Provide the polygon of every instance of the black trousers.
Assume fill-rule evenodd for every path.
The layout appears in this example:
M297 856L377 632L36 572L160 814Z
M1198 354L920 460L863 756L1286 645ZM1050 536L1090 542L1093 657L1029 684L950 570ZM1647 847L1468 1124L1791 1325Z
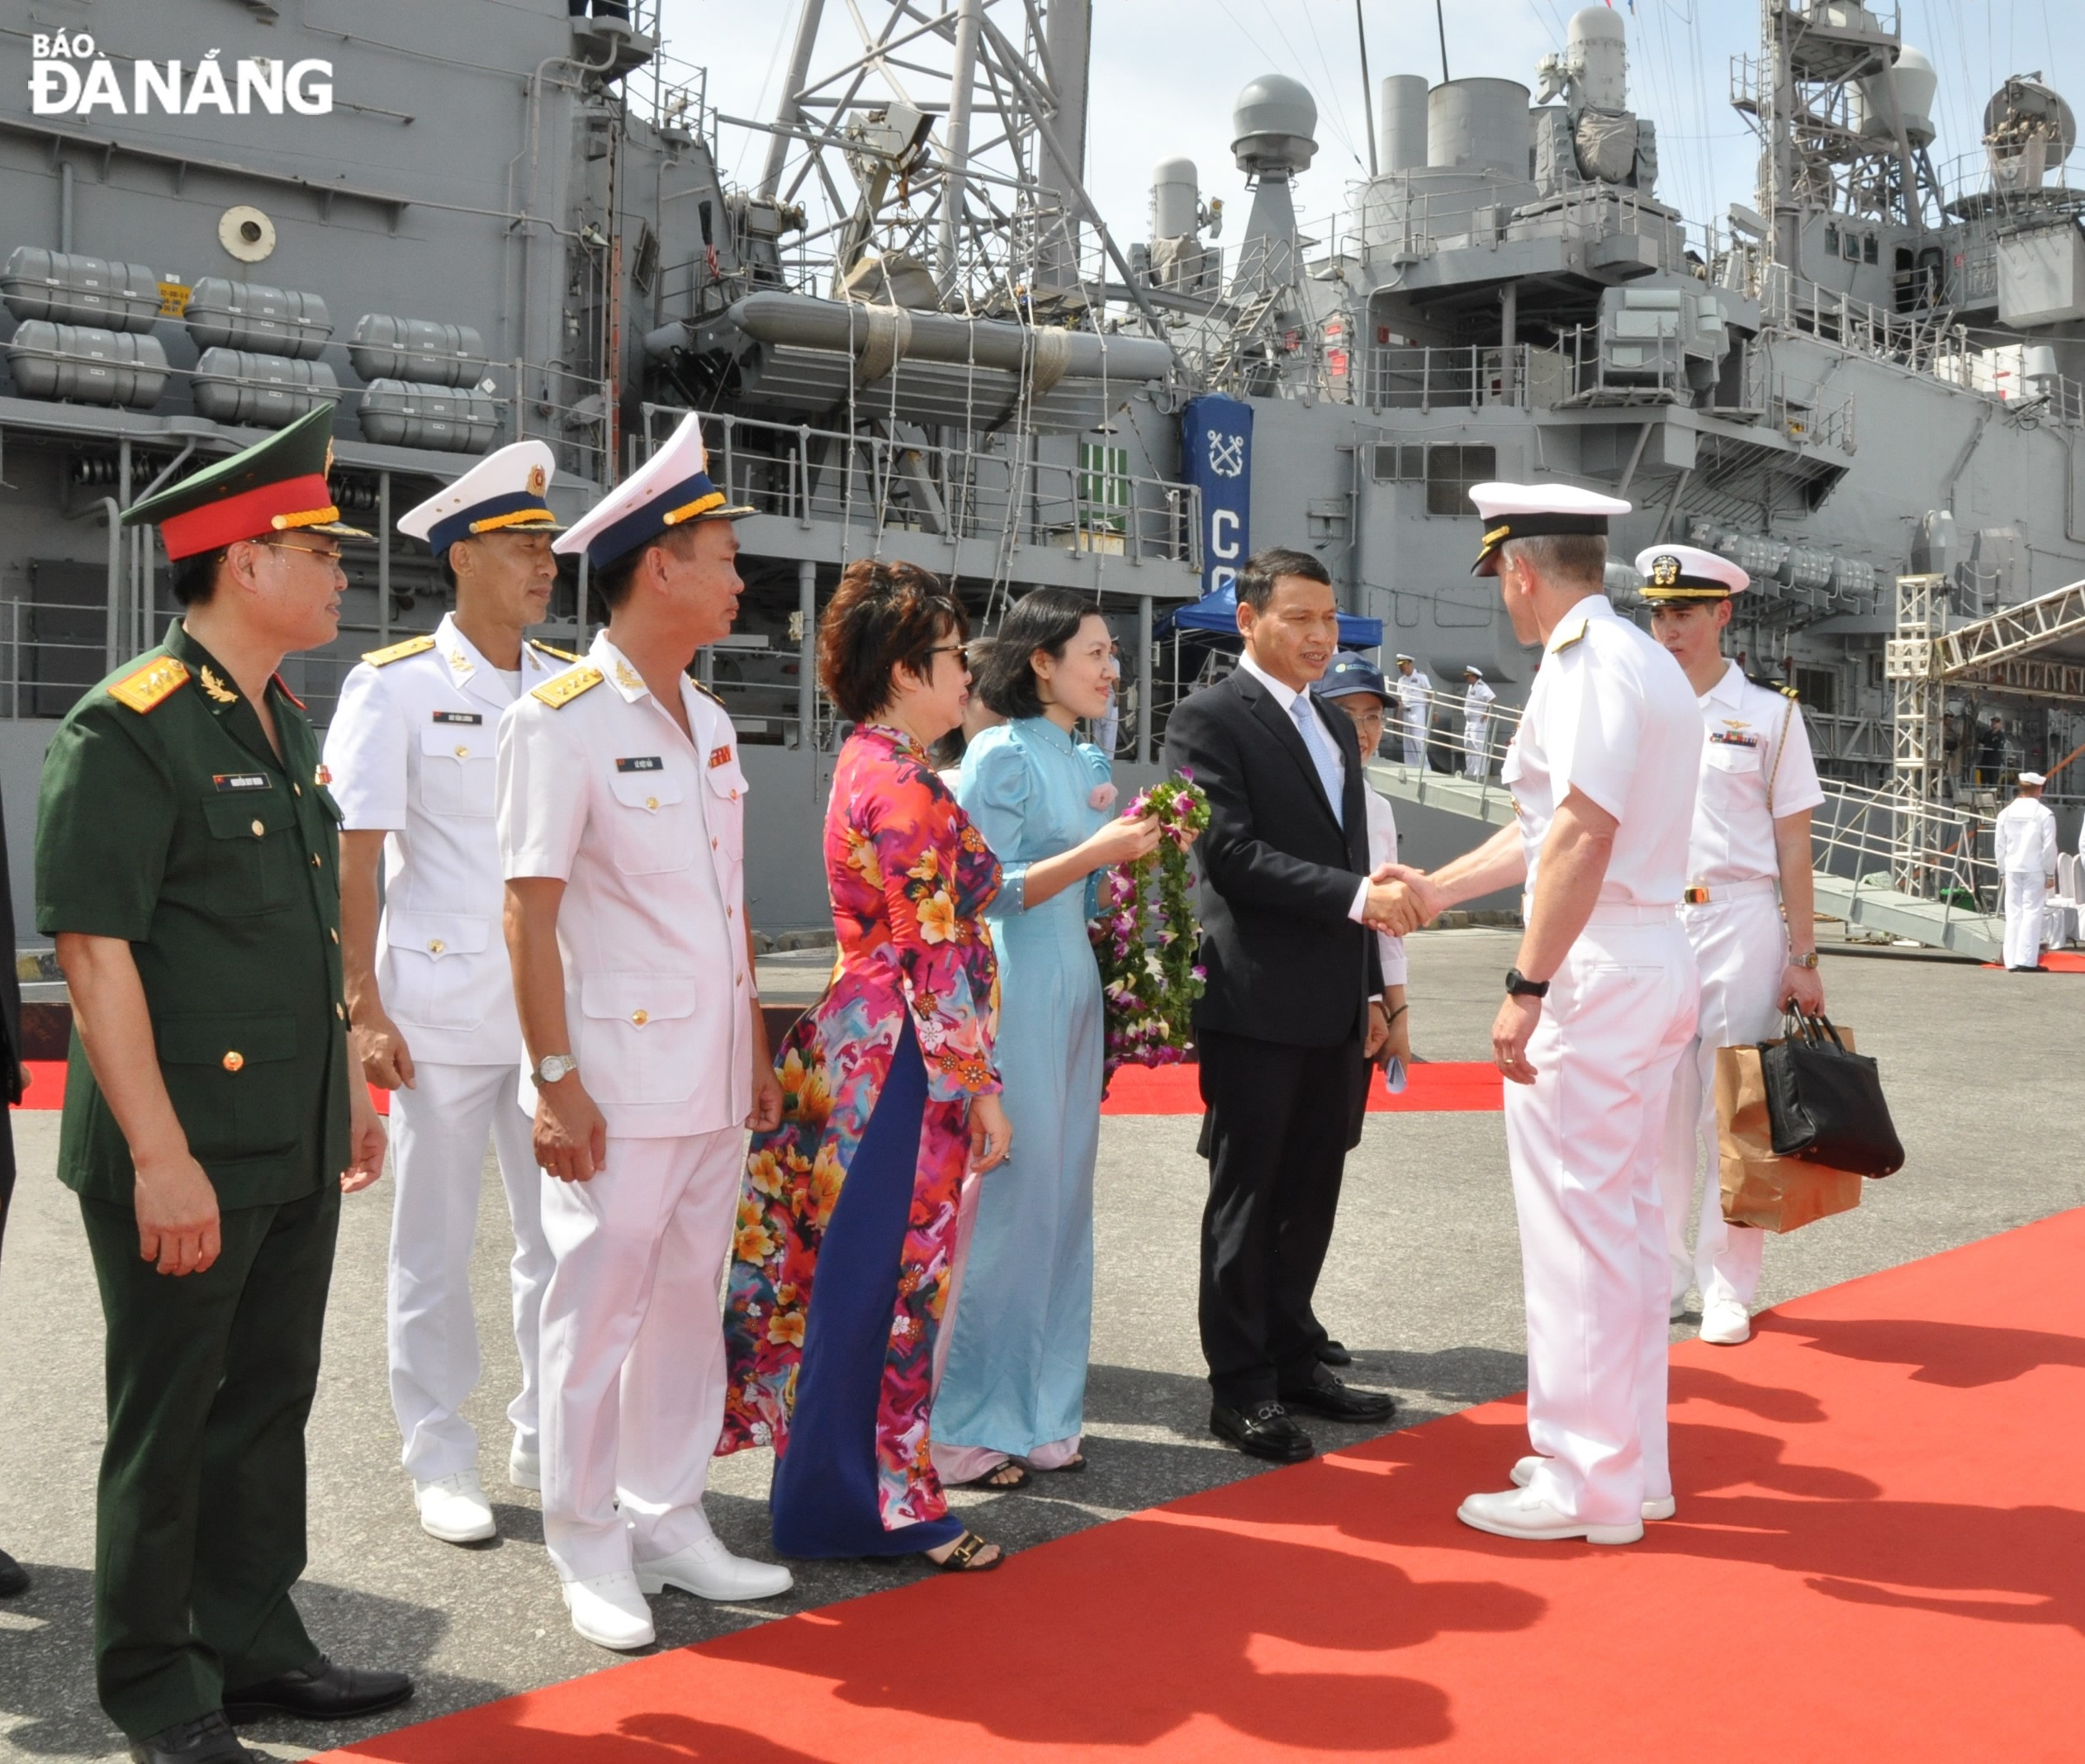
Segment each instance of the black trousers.
M105 1712L133 1739L220 1707L223 1695L310 1665L318 1653L289 1596L306 1564L305 1425L313 1401L340 1202L335 1182L295 1202L230 1209L221 1213L221 1256L206 1273L164 1276L140 1258L132 1209L83 1197L82 1211L107 1320L107 1434L98 1490L94 1597L97 1691Z
M1211 1188L1202 1224L1199 1311L1201 1340L1215 1398L1230 1407L1255 1402L1312 1382L1323 1334L1310 1304L1333 1231L1353 1118L1353 1102L1366 1079L1359 1039L1327 1047L1301 1047L1206 1030L1197 1031L1201 1093L1206 1111L1201 1149L1211 1162Z

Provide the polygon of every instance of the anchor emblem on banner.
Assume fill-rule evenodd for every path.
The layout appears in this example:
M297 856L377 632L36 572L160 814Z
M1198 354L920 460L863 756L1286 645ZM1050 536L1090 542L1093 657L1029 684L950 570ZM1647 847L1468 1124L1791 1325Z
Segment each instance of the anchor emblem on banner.
M1245 462L1245 444L1243 436L1224 434L1211 431L1208 438L1208 458L1211 470L1222 477L1236 477L1242 474Z

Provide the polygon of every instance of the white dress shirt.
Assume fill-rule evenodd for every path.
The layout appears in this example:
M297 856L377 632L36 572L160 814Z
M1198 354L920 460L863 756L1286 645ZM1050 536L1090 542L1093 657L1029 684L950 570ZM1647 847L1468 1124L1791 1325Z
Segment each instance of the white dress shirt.
M385 1011L403 1030L415 1059L438 1064L512 1065L523 1056L502 925L503 886L494 815L495 743L499 723L515 697L511 676L491 666L445 614L429 647L379 666L363 661L346 676L323 755L346 831L386 832L384 907L376 946L377 979ZM560 657L524 643L519 679L532 688L569 665Z
M506 878L554 877L567 883L557 922L566 987L566 1022L582 1080L615 1137L666 1137L717 1131L741 1124L749 1111L751 1077L750 1003L756 993L745 951L742 826L746 790L733 728L721 705L684 677L680 688L693 743L603 632L581 665L603 679L555 705L573 670L521 698L500 728L497 792L500 842ZM533 1108L533 1088L524 1077L524 1105Z
M1699 793L1689 843L1687 881L1709 887L1779 876L1773 824L1776 818L1817 807L1824 799L1802 714L1794 699L1750 682L1732 660L1711 690L1697 699L1704 728Z
M1553 630L1502 772L1514 799L1525 855L1528 894L1536 889L1540 853L1559 805L1573 788L1617 820L1618 827L1599 899L1607 904L1675 908L1683 890L1699 770L1700 714L1694 692L1673 657L1595 593L1579 601Z

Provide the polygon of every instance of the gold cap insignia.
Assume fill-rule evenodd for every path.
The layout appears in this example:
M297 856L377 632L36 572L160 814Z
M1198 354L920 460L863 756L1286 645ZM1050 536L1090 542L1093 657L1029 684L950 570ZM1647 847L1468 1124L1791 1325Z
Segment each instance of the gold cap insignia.
M529 494L538 496L544 496L547 486L547 475L543 467L539 464L530 467L527 478L527 490Z
M1653 586L1667 589L1678 583L1681 571L1680 562L1676 557L1668 553L1661 555L1653 560L1651 577Z

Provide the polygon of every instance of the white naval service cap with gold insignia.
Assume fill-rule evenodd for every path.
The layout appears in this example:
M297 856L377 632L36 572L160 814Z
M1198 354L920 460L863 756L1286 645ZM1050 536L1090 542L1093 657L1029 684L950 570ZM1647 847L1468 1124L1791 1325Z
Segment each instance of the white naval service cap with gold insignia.
M1642 599L1655 603L1705 602L1723 600L1749 589L1751 578L1739 565L1718 554L1691 545L1655 545L1637 554L1634 566L1644 581L1639 591Z
M1481 549L1471 572L1475 576L1496 573L1498 548L1511 539L1562 534L1606 537L1611 518L1632 512L1633 505L1624 500L1566 484L1529 485L1494 481L1476 485L1467 492L1486 525Z
M437 558L444 557L452 543L492 532L509 530L553 534L564 531L546 496L556 470L553 453L546 442L522 440L499 449L437 494L400 516L396 525L406 536L425 540Z
M690 411L642 468L611 491L555 543L553 549L564 555L585 552L593 569L604 569L658 537L686 523L721 519L736 519L757 512L750 506L728 505L726 496L708 477L698 416Z

